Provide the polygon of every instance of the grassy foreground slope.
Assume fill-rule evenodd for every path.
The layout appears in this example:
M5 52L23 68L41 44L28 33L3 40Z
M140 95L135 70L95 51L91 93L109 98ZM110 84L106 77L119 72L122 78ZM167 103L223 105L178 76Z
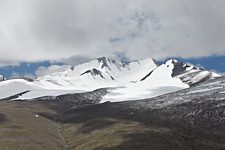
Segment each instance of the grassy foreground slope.
M191 122L182 117L178 118L171 109L165 110L145 110L137 108L133 109L128 103L109 103L94 105L77 106L62 112L60 111L63 106L52 103L40 102L6 102L2 101L0 104L0 150L57 150L62 150L66 149L71 150L160 150L225 150L225 137L224 126L215 120L215 124L206 120L206 122L199 119L195 122ZM177 110L182 110L184 106L180 106Z
M223 124L215 119L211 122L212 117L209 117L209 120L203 120L196 118L191 121L177 113L181 110L182 112L184 107L190 106L193 104L182 105L177 108L178 110L167 109L163 110L150 110L139 109L138 107L134 108L128 101L123 103L113 103L85 106L73 108L68 111L63 113L61 117L63 124L61 131L65 139L66 144L69 149L82 150L225 150L225 133L224 122ZM203 103L203 107L205 107Z
M52 114L56 113L43 105L31 102L7 102L1 101L0 104L0 149L3 150L59 150L64 149L64 145L63 140L60 133L58 129L58 125L57 123L42 116L38 115L38 114L43 112Z

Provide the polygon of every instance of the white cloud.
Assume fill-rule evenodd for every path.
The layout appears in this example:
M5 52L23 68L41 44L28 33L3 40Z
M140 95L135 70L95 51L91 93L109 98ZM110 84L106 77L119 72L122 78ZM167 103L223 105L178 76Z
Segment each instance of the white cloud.
M36 77L32 74L21 74L17 72L12 72L10 77L11 79L20 78L28 78L33 79Z
M47 75L52 73L64 71L70 67L71 66L63 65L52 65L48 67L43 66L39 67L35 72L36 76L38 77Z
M46 60L65 60L72 57L81 57L87 59L102 56L112 56L117 52L125 53L130 59L137 59L145 57L162 58L171 56L190 57L196 57L225 54L225 32L224 28L225 24L225 0L206 0L202 1L196 0L137 0L54 0L17 0L17 3L13 0L0 0L0 65L6 65L26 61L32 62Z

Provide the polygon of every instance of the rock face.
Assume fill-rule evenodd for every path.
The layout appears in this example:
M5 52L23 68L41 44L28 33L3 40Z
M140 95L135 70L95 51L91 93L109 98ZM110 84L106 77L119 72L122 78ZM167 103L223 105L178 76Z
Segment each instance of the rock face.
M61 95L56 97L56 101L62 104L71 106L76 105L94 104L97 104L101 101L102 97L106 95L108 91L106 90L108 89L99 89L91 92L81 93L73 94L69 94Z
M0 82L4 80L4 76L2 75L0 75Z
M151 76L155 72L159 70L163 70L161 72L162 74L168 72L170 72L171 77L174 78L178 78L184 83L190 86L197 84L203 81L204 81L217 77L221 76L217 74L206 70L202 68L197 67L193 65L180 62L174 59L170 59L172 60L169 60L163 64L159 66L155 69L151 71L148 75L143 78L142 81L146 79Z
M190 64L186 64L182 62L179 62L175 60L171 60L171 62L174 66L173 70L172 71L172 77L179 77L182 81L190 86L192 86L198 84L207 80L209 80L220 76L220 75L206 70L202 68L197 67Z
M98 71L100 70L93 68L95 69L85 71L85 72L81 74L81 76L87 74L91 73L89 74L93 76L93 77L97 76L101 76L99 77L104 78L101 72L102 71Z

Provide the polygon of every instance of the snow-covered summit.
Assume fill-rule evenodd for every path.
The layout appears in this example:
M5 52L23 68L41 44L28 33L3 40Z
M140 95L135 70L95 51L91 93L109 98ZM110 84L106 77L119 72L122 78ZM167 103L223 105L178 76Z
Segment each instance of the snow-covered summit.
M168 66L172 66L172 72L171 76L174 77L179 77L182 81L190 86L197 84L203 81L217 77L221 76L220 75L216 73L208 71L203 68L198 67L191 64L187 64L187 63L180 62L174 59L172 59L166 62L167 67Z
M217 74L195 66L190 64L186 64L182 62L180 62L174 59L171 59L151 70L149 70L149 73L144 76L143 77L140 81L135 83L136 84L131 84L122 88L119 88L112 90L110 94L106 95L103 101L118 101L131 100L147 98L153 97L171 92L172 92L186 88L190 88L189 87L210 79L221 76Z
M131 82L137 82L145 75L150 71L157 67L153 59L145 59L138 61L128 62L124 62L113 59L111 59L104 57L100 58L96 59L86 63L71 67L71 68L66 70L66 71L54 73L38 78L37 80L42 86L51 87L55 86L56 88L60 88L61 85L63 89L64 88L71 88L78 87L79 89L92 90L97 89L95 88L112 87L118 85L122 85Z

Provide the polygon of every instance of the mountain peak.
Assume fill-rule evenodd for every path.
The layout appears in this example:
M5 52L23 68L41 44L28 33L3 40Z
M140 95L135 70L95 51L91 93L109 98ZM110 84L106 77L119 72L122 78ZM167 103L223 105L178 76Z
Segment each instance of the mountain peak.
M106 68L108 68L110 70L112 69L109 67L109 63L112 63L112 61L115 65L116 61L115 60L107 58L108 57L99 57L101 58L97 58L97 60L101 65L101 69Z
M102 75L101 71L97 70L99 69L94 68L93 69L85 71L85 72L81 74L81 76L85 74L86 74L90 73L92 76L97 76L98 75L102 78L104 78Z
M107 58L104 56L102 57L97 58L97 59L99 62L103 62L107 61Z
M117 58L111 58L103 56L104 57L101 57L97 58L98 62L108 62L106 61L114 63L118 62L123 63L130 63L128 61L124 61Z
M170 59L166 61L165 64L168 65L170 64L174 64L180 61L177 60L175 59Z

